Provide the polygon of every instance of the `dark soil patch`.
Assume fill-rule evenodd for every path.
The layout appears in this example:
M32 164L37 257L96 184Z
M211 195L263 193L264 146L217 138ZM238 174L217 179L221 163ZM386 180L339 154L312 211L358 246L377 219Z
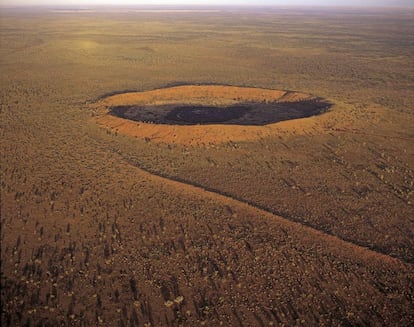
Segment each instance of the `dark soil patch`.
M287 120L302 118L318 115L327 111L331 105L327 102L320 99L309 100L296 102L252 103L248 103L224 107L215 106L173 105L151 106L115 106L110 109L110 114L118 117L135 121L149 122L157 124L184 125L200 125L217 124L240 125L252 125L261 126Z

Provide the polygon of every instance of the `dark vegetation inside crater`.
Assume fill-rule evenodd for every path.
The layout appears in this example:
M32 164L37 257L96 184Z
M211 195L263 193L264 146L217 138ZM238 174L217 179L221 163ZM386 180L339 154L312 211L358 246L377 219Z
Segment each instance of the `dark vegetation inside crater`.
M212 124L245 125L265 125L288 120L308 117L321 114L327 111L331 105L326 101L318 99L306 100L306 101L276 103L249 103L223 107L216 106L192 105L135 106L115 106L110 109L110 114L122 118L136 121L149 122L157 124L183 125Z

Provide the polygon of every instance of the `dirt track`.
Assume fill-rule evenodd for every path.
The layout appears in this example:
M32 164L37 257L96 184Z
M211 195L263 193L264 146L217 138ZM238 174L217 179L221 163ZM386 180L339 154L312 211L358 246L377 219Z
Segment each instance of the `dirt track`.
M268 218L276 221L289 231L292 237L296 237L302 241L306 241L310 247L315 246L315 243L328 247L330 251L340 256L344 256L350 259L354 259L357 257L361 260L366 260L379 263L386 263L399 266L404 262L399 259L382 253L380 253L334 236L297 222L292 221L254 204L233 197L216 190L207 189L191 183L187 181L174 179L150 172L132 163L128 163L140 172L140 174L156 183L164 184L180 193L184 193L188 195L196 195L203 198L209 198L219 203L250 212L254 215Z

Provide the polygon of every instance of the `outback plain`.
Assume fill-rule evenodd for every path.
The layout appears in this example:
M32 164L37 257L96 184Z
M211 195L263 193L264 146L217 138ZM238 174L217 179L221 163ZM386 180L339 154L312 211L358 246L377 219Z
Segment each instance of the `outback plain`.
M101 8L85 10L42 8L24 9L2 8L0 13L1 201L1 326L410 326L414 321L414 13L413 9L257 8ZM293 117L260 116L276 106L282 111L293 108ZM297 112L306 111L310 102L316 111L298 119ZM215 117L218 103L229 117ZM239 116L240 108L251 116Z

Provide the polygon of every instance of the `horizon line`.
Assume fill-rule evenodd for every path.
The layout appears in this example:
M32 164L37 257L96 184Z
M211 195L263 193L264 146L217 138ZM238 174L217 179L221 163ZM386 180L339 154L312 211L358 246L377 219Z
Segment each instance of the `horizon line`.
M410 6L406 5L374 5L376 6L360 4L349 5L343 4L327 4L317 5L295 4L218 4L92 4L88 5L74 4L22 4L16 4L12 5L8 4L0 3L0 7L7 8L21 8L25 7L30 8L58 7L65 8L106 8L117 7L126 8L149 7L179 7L192 8L196 7L235 8L258 8L262 7L279 8L293 7L302 8L365 8L378 9L385 8L389 9L393 8L410 9L414 9L414 4Z

